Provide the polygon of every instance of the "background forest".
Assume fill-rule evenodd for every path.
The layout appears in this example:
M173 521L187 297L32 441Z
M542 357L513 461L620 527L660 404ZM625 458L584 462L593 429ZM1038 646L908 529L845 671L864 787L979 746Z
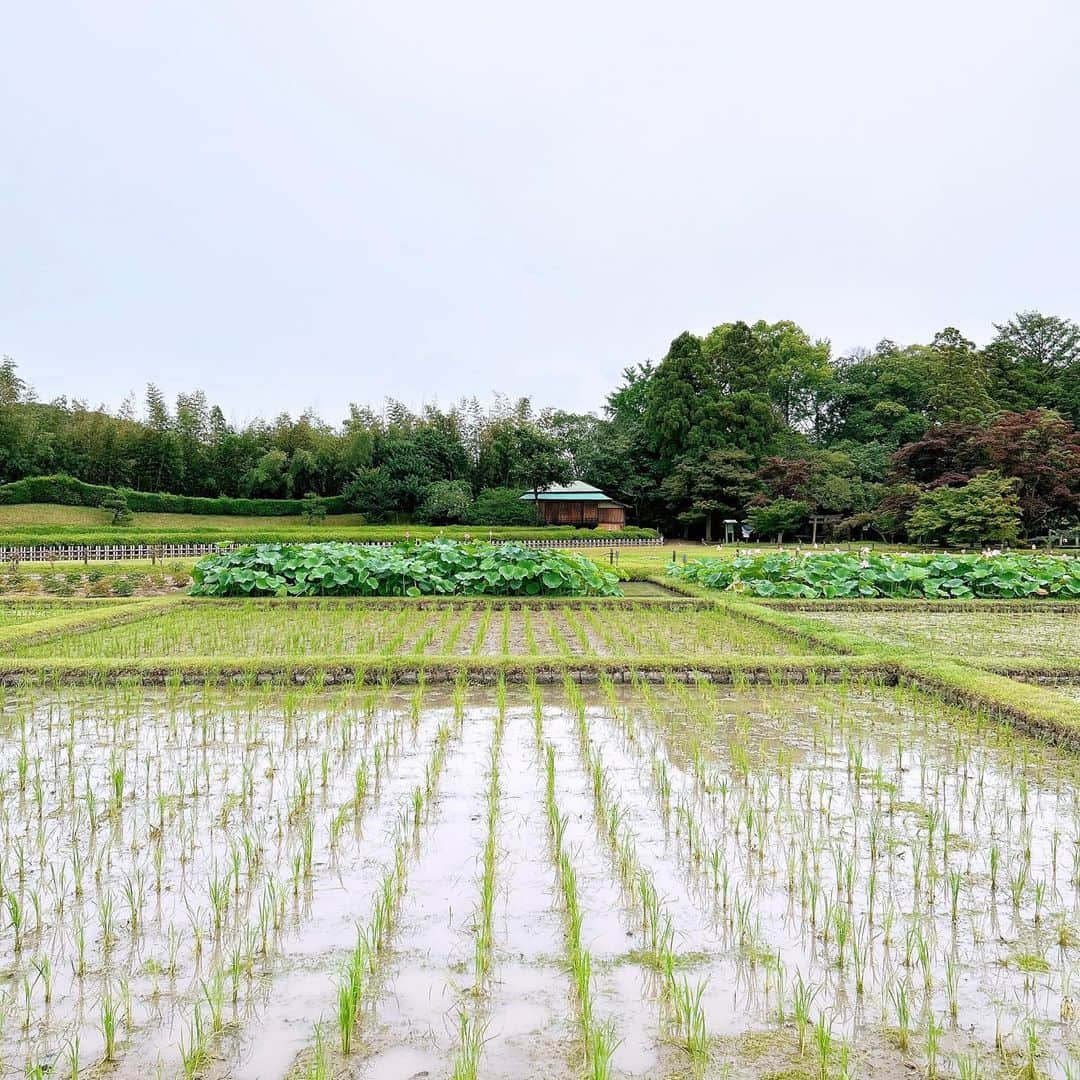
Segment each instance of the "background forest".
M391 399L379 410L353 405L337 427L308 412L233 427L201 391L179 396L172 406L152 384L140 409L132 399L115 415L73 398L40 403L11 358L0 365L0 484L62 473L96 485L192 496L274 499L341 495L333 507L359 511L369 522L414 521L487 525L532 523L533 510L517 498L523 490L580 477L630 505L633 521L677 535L712 538L726 516L749 521L761 536L805 531L812 515L823 515L819 534L958 543L1009 542L1075 526L1080 507L1080 326L1066 319L1026 311L996 328L995 338L981 349L950 326L927 343L901 346L889 340L840 358L792 322L724 323L703 336L681 333L660 362L628 367L599 415L533 408L529 401L498 398L487 408L471 397L450 408L427 406L418 413Z

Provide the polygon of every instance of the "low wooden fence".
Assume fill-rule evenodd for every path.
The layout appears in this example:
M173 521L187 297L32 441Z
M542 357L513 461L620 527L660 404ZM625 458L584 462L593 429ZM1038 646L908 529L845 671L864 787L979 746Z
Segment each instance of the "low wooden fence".
M0 546L0 563L34 563L150 560L154 562L177 558L188 558L227 551L237 547L251 546L251 542L222 543L102 544L94 545ZM586 547L603 549L628 547L659 546L665 542L662 536L652 538L562 539L503 540L496 538L488 541L494 543L519 543L526 547L541 548ZM390 546L398 541L356 541L367 546Z

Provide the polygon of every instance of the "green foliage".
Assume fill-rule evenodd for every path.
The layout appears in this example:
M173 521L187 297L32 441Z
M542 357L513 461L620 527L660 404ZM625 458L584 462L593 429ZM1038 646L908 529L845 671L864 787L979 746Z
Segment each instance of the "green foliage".
M118 490L107 495L102 499L101 508L111 513L111 524L115 526L122 526L131 524L133 517L127 499L123 493Z
M381 547L329 543L291 546L264 544L202 559L195 567L193 594L206 596L307 595L372 596L466 595L553 596L620 596L616 575L583 556L555 550L536 550L516 544L497 545L440 540Z
M910 535L919 540L970 546L985 542L1013 542L1018 535L1021 521L1021 512L1013 481L993 471L980 474L960 487L940 487L927 492L920 497L908 522L907 528Z
M0 486L0 504L26 504L37 503L73 506L101 507L104 499L121 493L132 512L209 515L274 516L302 515L306 504L304 499L254 499L223 497L207 498L141 491L90 484L63 474L47 476L32 476ZM344 512L348 507L340 496L323 499L328 512Z
M683 456L660 487L678 521L686 525L704 522L705 541L711 541L718 516L741 516L742 507L755 488L750 456L743 451L720 448L697 453L690 452Z
M397 506L391 477L385 467L359 469L352 479L343 489L343 496L348 506L362 514L366 520L376 524L386 522L393 514Z
M840 553L815 553L811 554L773 553L724 559L703 559L669 567L669 575L702 587L739 592L761 597L820 599L856 598L971 598L1080 597L1080 558L1037 555L887 555Z
M416 515L418 520L430 524L456 524L469 520L473 499L469 484L463 480L446 480L433 482L425 490L424 499Z
M301 513L306 523L310 525L316 525L325 521L327 514L326 501L313 492L307 492L304 497Z
M535 524L536 513L533 505L521 499L522 490L514 488L487 488L480 492L471 508L467 519L469 524L484 526L526 526Z
M231 544L324 542L329 540L358 543L391 542L425 538L528 540L540 539L562 541L571 544L576 540L639 539L656 537L655 530L631 526L615 532L567 526L535 526L478 528L473 526L382 525L336 526L332 520L321 526L284 526L260 527L246 524L236 527L207 526L155 528L138 528L121 537L107 525L97 529L80 526L38 526L24 525L0 527L0 546L35 546L131 543L159 544L182 543L206 543Z
M762 537L776 536L781 542L784 534L794 532L806 521L810 511L810 505L803 501L781 497L768 504L753 509L749 515L750 524L758 535Z
M393 400L376 410L353 404L343 424L331 425L309 412L232 426L200 391L170 400L150 385L141 408L110 415L68 397L40 403L12 360L0 362L0 482L0 501L58 502L97 507L109 490L124 490L132 511L301 515L304 491L326 497L328 513L354 507L371 522L524 523L524 519L466 507L464 495L492 489L530 490L577 475L630 506L636 521L700 536L730 512L742 518L749 503L787 497L844 522L839 531L867 526L902 537L911 507L888 491L904 483L955 486L990 468L1019 480L1023 535L1040 535L1075 520L1080 510L1080 470L1074 424L1080 422L1080 326L1069 320L1029 310L996 327L996 338L981 348L950 326L927 342L899 345L888 340L845 357L832 358L828 340L812 338L793 321L724 322L705 334L681 333L660 363L629 366L599 416L556 409L536 411L529 400L497 398L487 409L471 398L445 410L431 405L416 412ZM745 454L756 490L738 506L741 494L716 454Z

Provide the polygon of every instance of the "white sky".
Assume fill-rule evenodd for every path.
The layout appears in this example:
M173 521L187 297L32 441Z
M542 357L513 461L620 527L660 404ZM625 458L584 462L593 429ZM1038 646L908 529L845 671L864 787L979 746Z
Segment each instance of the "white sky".
M924 340L949 323L979 341L1020 308L1080 318L1080 148L1080 4L1061 2L745 2L317 3L68 2L5 4L0 54L0 349L13 356L44 399L63 393L113 405L151 379L169 394L201 387L237 419L312 406L336 422L352 400L377 404L388 394L412 403L502 392L575 409L597 408L625 365L661 356L676 333L736 318L792 318L842 351L880 339Z

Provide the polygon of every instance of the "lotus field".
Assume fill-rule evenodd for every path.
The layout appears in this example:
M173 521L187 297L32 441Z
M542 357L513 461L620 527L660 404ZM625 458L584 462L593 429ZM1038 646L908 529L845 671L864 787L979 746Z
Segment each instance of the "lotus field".
M1029 557L921 556L892 568L920 598L883 598L889 567L864 556L752 556L648 569L648 587L580 554L439 540L390 548L260 546L209 557L194 573L195 593L140 599L0 598L0 1075L288 1080L523 1077L771 1080L1080 1078L1080 621L1067 600L1075 564ZM1006 582L1019 596L979 600Z
M1006 599L1053 596L1065 599L1080 598L1080 557L997 553L982 555L949 554L911 555L874 554L868 549L861 553L778 553L741 555L731 559L702 558L682 566L672 565L671 576L712 589L728 589L760 597L819 598L997 598Z

